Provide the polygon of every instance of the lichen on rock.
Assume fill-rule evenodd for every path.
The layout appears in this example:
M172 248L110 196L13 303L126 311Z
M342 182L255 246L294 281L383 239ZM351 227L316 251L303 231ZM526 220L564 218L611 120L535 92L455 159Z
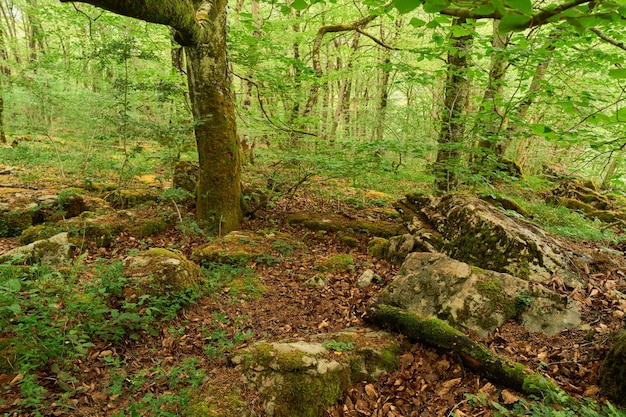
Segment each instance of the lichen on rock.
M538 284L531 285L526 281L508 274L494 271L484 270L450 258L440 253L420 253L416 252L409 255L392 283L388 285L379 297L381 302L402 308L425 317L437 317L460 329L471 329L484 337L510 319L518 318L523 326L532 331L542 331L550 335L557 333L563 329L577 326L580 322L580 315L574 302L557 294Z

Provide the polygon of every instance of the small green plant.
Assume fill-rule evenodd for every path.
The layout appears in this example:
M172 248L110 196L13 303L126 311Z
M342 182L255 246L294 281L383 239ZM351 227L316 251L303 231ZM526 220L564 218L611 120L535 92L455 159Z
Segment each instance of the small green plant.
M496 417L513 417L522 416L545 417L622 417L626 416L626 410L619 410L609 403L601 405L590 399L585 398L580 401L575 401L566 395L562 398L559 394L550 394L546 398L540 399L531 395L530 400L521 399L510 406L508 408L494 401L489 402L484 394L465 394L469 404L476 408L483 408L488 407L496 411L492 414Z
M295 249L293 245L289 243L282 240L277 240L272 243L272 247L284 256L289 257L293 254L294 250Z
M205 326L201 329L202 334L205 339L206 343L203 348L206 355L213 359L218 357L222 357L236 346L243 343L250 338L254 337L254 333L250 330L245 330L245 321L247 321L247 316L237 317L232 325L232 332L226 329L230 323L229 319L225 314L213 312L212 316L214 320L214 325L209 327Z
M328 349L333 350L339 352L343 352L350 351L354 350L354 346L352 343L348 342L337 341L333 339L334 340L325 340L322 344L322 346Z

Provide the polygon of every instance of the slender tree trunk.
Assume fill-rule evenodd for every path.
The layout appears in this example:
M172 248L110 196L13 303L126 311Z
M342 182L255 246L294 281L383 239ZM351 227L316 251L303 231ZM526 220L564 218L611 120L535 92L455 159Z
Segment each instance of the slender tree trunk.
M508 46L509 35L503 35L499 33L499 20L493 20L491 63L488 82L484 92L483 98L476 125L476 130L480 137L478 144L483 153L493 153L501 157L504 150L503 144L499 139L505 120L500 104L504 87L504 79L506 74L507 60L503 50ZM479 156L478 161L484 159Z
M545 45L546 55L543 60L538 63L530 85L526 94L520 103L512 116L517 122L509 124L505 132L505 137L501 145L504 153L514 140L516 144L515 150L516 158L519 165L524 168L527 164L528 150L533 139L531 138L526 138L519 140L520 123L526 119L530 107L534 103L543 83L546 74L552 59L552 52L555 49L554 40L560 36L558 32L554 32L549 35L547 44Z
M470 33L459 36L451 34L450 39L451 43L447 59L447 77L444 89L444 102L440 114L440 128L438 140L438 149L436 162L434 167L435 181L435 189L440 192L447 192L455 190L458 185L458 170L462 163L460 148L464 139L465 129L465 122L464 118L468 100L470 84L467 72L469 65L469 55L473 41L473 37ZM465 24L465 18L455 18L452 25L461 26Z
M38 7L37 0L27 0L28 6L28 16L27 41L29 48L29 58L30 62L36 61L39 53L45 50L43 39L43 30L38 17Z

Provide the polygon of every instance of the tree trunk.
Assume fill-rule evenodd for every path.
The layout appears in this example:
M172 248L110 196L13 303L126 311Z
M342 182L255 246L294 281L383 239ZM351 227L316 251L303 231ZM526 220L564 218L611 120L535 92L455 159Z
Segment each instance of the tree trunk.
M186 49L188 82L195 125L195 132L199 159L200 173L197 188L196 216L199 221L204 222L213 230L221 235L238 228L242 219L241 166L240 141L236 133L234 102L228 68L226 48L227 0L134 0L83 0L82 2L91 4L119 14L136 18L149 22L167 25L175 29L175 40ZM72 0L59 0L65 3Z
M394 307L382 304L377 304L369 310L365 318L369 322L381 327L403 334L412 342L425 343L446 351L456 354L466 367L482 374L497 383L529 395L536 395L543 397L550 393L552 398L562 399L565 403L574 400L566 394L551 380L533 372L523 365L498 356L486 348L480 345L446 323L436 318L428 318Z
M440 116L441 123L438 141L438 149L436 162L434 167L435 181L435 190L442 192L454 191L458 185L458 170L462 162L460 149L465 133L465 122L464 118L468 100L470 83L467 72L469 65L469 55L473 40L473 36L469 34L458 36L451 33L450 37L451 43L447 60L447 77L445 85L445 95L443 107ZM465 24L465 18L458 18L453 20L453 26L461 26Z
M488 82L484 92L483 98L476 125L478 133L480 137L478 145L480 149L483 153L494 153L497 157L501 157L504 150L503 144L499 139L500 133L504 124L505 118L500 107L500 103L504 87L504 81L507 65L507 60L503 50L507 47L509 39L509 35L501 35L499 32L499 20L494 20L492 32L492 46L491 63ZM479 155L478 161L480 162L483 158Z
M200 173L198 182L196 211L198 220L206 222L214 228L220 235L238 228L242 219L241 202L241 167L240 142L236 131L234 101L230 86L226 56L226 17L224 9L223 17L215 24L222 26L216 32L212 42L184 48L187 59L189 89L194 119L196 124L195 133L199 159ZM226 2L220 4L225 8Z

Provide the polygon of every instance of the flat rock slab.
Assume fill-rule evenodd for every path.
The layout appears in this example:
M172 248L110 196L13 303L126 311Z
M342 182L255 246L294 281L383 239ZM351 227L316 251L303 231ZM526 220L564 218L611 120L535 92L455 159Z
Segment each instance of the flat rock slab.
M541 331L549 335L555 334L564 329L578 326L580 322L580 314L574 301L560 295L539 284L529 282L509 274L480 269L450 258L442 253L423 253L415 252L408 256L395 279L379 296L380 302L402 308L425 317L437 317L462 330L471 329L481 336L486 336L510 319L518 319L522 325L530 331Z
M21 264L32 264L37 263L59 265L69 260L71 255L72 245L69 241L67 232L63 232L46 239L38 240L27 245L18 247L0 255L0 262L12 261Z

